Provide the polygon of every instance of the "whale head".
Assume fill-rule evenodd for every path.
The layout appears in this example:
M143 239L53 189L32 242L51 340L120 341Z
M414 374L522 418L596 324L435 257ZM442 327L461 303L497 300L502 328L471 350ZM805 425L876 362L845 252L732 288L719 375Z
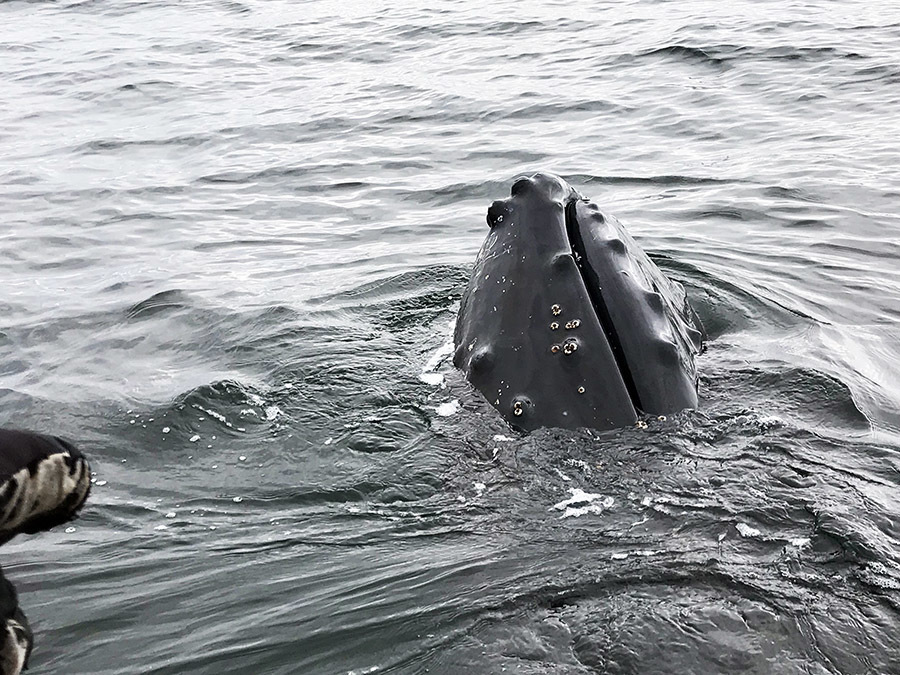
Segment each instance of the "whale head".
M607 429L634 424L642 413L663 414L697 406L697 378L694 358L702 348L702 330L680 284L667 279L612 215L605 214L557 175L540 173L515 180L508 199L495 201L488 209L487 220L490 231L478 255L462 301L454 334L454 363L512 426L527 431L541 426Z

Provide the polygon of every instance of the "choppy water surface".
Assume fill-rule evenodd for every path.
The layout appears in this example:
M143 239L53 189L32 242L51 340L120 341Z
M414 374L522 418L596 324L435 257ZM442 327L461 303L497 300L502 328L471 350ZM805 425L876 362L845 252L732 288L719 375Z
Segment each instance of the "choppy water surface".
M0 424L45 430L72 438L91 456L97 476L90 504L74 529L18 540L0 558L38 635L31 673L52 673L897 673L900 642L900 218L900 10L890 2L668 2L564 3L198 1L0 3ZM484 212L518 173L554 170L619 218L668 273L685 284L713 339L702 359L702 410L612 433L546 431L518 436L453 371L442 348L485 227Z

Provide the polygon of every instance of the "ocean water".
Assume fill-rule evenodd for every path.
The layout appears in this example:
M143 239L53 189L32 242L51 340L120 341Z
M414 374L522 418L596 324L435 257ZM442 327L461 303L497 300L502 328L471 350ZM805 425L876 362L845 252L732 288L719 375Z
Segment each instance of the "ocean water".
M72 526L9 543L0 559L37 634L31 673L180 674L259 673L900 674L900 8L895 2L630 0L620 2L172 0L10 1L0 6L0 423L67 436L89 454L96 477L88 507ZM619 218L666 272L685 286L712 339L701 359L701 409L615 432L511 431L451 366L446 346L461 293L485 233L485 210L519 175L540 170L556 172Z

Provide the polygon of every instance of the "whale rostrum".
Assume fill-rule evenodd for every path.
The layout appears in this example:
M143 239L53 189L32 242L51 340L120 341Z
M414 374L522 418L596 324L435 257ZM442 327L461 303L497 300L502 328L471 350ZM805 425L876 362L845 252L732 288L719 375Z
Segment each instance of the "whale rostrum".
M454 334L454 363L512 426L522 430L548 427L610 429L634 424L642 414L663 415L698 406L695 358L703 349L703 330L680 284L667 278L614 217L605 213L557 176L540 173L514 181L509 199L495 201L488 210L489 233L477 257L460 309Z

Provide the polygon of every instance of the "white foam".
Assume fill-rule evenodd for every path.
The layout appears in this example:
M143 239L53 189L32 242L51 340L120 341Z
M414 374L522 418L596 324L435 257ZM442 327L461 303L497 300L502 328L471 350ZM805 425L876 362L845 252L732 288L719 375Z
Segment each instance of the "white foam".
M438 368L447 357L452 354L454 349L453 338L453 333L455 325L455 319L448 322L446 333L446 339L429 358L422 368L419 378L423 382L430 385L444 387L444 378L443 373L436 372Z
M434 352L423 367L422 372L428 372L435 371L442 361L453 352L453 342L451 337Z
M442 373L430 372L423 372L419 375L419 379L423 382L427 384L435 386L439 386L443 385L444 381L444 376Z
M577 517L588 514L599 514L613 505L614 501L612 497L603 495L598 493L588 493L578 488L570 488L571 497L554 505L552 509L565 511L560 518Z
M749 537L749 538L761 536L761 531L748 525L744 523L737 523L736 528L742 537Z
M436 407L435 410L438 415L444 417L448 417L453 415L460 411L461 407L458 400L454 400L442 404Z
M232 426L222 414L212 410L204 408L197 404L193 404L194 408L202 411L214 418L225 424L226 426L230 427Z
M512 438L501 434L498 434L493 436L493 440L496 442L511 442L516 440Z

